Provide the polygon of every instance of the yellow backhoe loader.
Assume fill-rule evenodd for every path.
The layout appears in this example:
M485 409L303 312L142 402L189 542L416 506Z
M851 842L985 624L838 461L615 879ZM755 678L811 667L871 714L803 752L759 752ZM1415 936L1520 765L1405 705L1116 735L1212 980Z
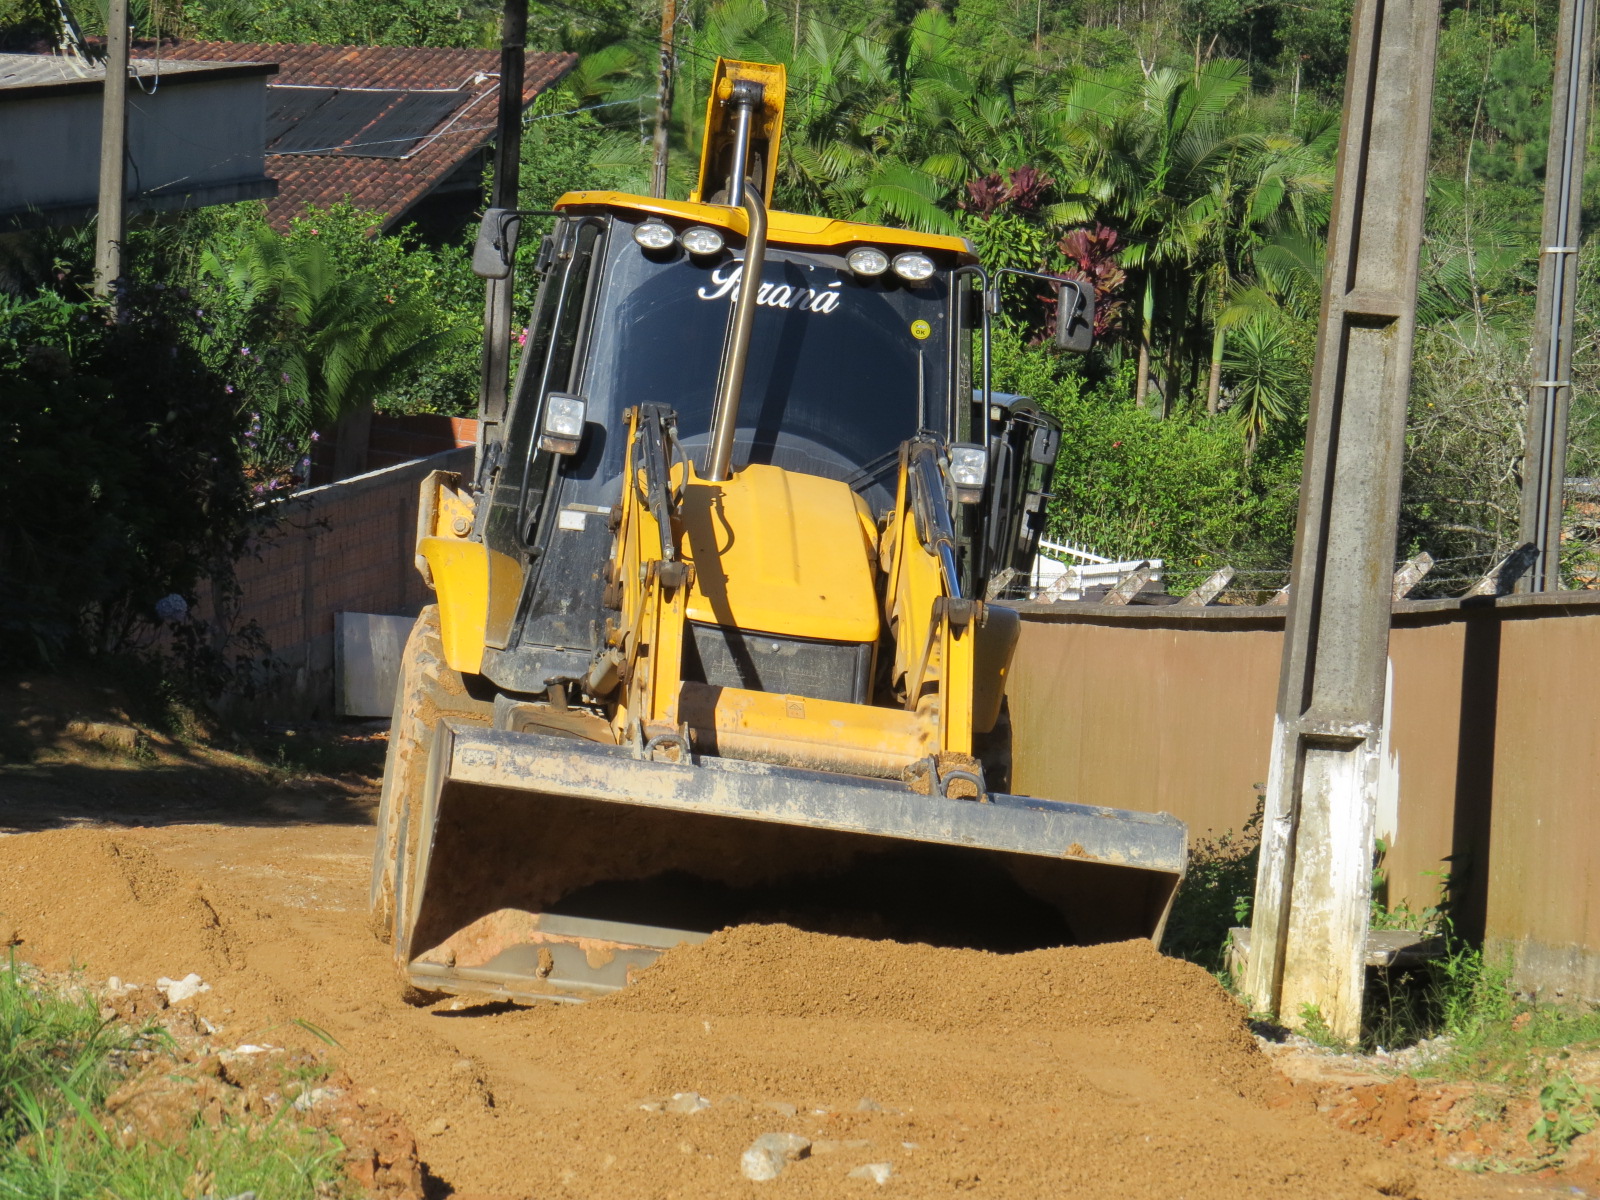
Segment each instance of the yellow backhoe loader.
M722 60L713 79L697 188L686 202L600 191L564 194L532 266L542 277L505 420L489 427L472 480L435 472L422 488L416 562L438 597L419 617L404 654L383 789L371 902L407 987L422 998L449 991L567 1000L619 988L667 948L745 919L997 950L1158 935L1186 861L1186 829L1173 817L1007 795L1006 673L1018 638L1019 614L987 597L1033 562L1060 428L1031 401L990 391L987 330L999 293L964 239L772 211L786 85L782 67ZM502 277L512 269L519 213L490 209L474 257L480 275ZM1059 345L1083 349L1092 325L1092 290L1057 280Z

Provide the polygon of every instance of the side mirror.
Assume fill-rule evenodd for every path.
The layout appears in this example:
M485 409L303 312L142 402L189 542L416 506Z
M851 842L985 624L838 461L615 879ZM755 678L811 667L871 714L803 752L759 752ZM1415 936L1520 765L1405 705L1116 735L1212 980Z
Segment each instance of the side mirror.
M522 217L513 209L491 208L486 210L482 218L472 257L473 274L485 279L504 279L510 276Z
M1045 424L1034 430L1030 440L1029 451L1030 461L1037 465L1053 466L1056 462L1059 451L1061 433L1059 429Z
M1056 344L1059 349L1080 353L1087 352L1093 346L1095 295L1093 285L1082 281L1068 280L1061 284L1058 293Z

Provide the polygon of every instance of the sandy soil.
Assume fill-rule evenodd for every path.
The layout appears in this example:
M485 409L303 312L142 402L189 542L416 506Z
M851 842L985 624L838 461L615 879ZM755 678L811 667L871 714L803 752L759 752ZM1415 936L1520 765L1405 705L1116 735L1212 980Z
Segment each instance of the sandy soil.
M331 1054L365 1106L397 1116L418 1144L429 1197L832 1197L849 1195L1157 1198L1430 1198L1570 1194L1570 1183L1464 1173L1372 1131L1331 1104L1325 1083L1292 1085L1257 1046L1239 1009L1207 974L1139 943L1005 955L833 936L777 926L744 926L670 953L627 992L578 1006L524 1007L456 999L422 1010L403 1003L386 947L371 935L366 912L375 780L294 779L221 754L157 748L141 760L86 747L0 768L0 846L0 940L43 968L150 985L197 971L211 986L191 1002L207 1053L250 1043L326 1052L313 1029L337 1039ZM740 1153L766 1132L809 1138L810 1151L768 1183L741 1176ZM889 1164L887 1183L849 1175L868 1164Z
M1006 956L839 938L774 926L742 927L669 955L630 991L582 1006L521 1007L453 1001L423 1011L401 1003L384 948L369 935L364 910L371 833L365 826L294 825L55 830L0 838L0 914L20 954L45 967L145 983L198 971L213 987L195 1002L219 1044L315 1045L302 1020L338 1039L337 1058L358 1085L410 1124L438 1192L550 1197L827 1196L880 1190L910 1196L1353 1197L1506 1195L1506 1184L1439 1168L1330 1125L1260 1055L1237 1009L1206 974L1137 943ZM812 1152L770 1183L748 1183L739 1172L739 1153L764 1132L793 1132L812 1140ZM887 1185L847 1177L867 1163L892 1164Z

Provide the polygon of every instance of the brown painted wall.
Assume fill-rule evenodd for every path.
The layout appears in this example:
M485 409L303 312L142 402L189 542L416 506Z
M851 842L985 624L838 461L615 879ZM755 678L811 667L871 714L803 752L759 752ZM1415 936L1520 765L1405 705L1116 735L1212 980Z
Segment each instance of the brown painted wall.
M1451 872L1460 892L1459 924L1497 948L1513 948L1525 986L1600 998L1600 776L1600 731L1591 697L1600 674L1600 596L1569 594L1558 597L1513 597L1494 602L1422 602L1397 605L1391 643L1393 686L1389 749L1396 799L1380 806L1379 828L1393 837L1388 857L1389 900L1421 908L1438 900L1443 871ZM1282 610L1072 607L1028 610L1008 692L1015 732L1013 787L1017 792L1070 801L1169 811L1188 821L1196 838L1240 828L1251 814L1266 774L1281 650Z
M1255 784L1265 783L1282 631L1246 628L1199 632L1156 623L1045 623L1025 620L1008 690L1014 733L1013 789L1020 794L1133 809L1170 811L1189 822L1194 833L1240 829L1256 804Z
M1501 631L1497 737L1495 741L1487 929L1490 945L1512 948L1524 977L1564 990L1570 996L1600 997L1600 748L1600 723L1596 719L1596 688L1600 681L1600 614L1505 622Z

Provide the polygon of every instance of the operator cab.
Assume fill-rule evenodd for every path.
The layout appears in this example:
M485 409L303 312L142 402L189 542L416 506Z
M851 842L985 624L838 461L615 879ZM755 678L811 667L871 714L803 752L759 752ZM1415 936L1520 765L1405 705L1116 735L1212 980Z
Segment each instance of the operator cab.
M733 469L756 463L848 482L877 516L892 507L900 444L922 432L947 441L971 425L970 323L957 306L974 307L960 251L926 251L858 245L787 246L774 239L766 251L734 440ZM736 234L684 218L623 211L584 213L576 204L553 236L558 267L564 240L573 259L566 288L547 287L540 300L514 402L518 410L539 407L534 367L541 352L560 358L542 390L582 395L586 405L584 442L564 473L612 485L622 468L621 446L595 430L620 430L624 410L639 403L664 403L677 413L679 444L696 462L705 457L730 309L741 285L745 257ZM552 338L556 315L565 307L569 329ZM772 214L776 235L785 214Z
M775 180L784 83L781 67L719 62L709 103L700 184L685 202L601 191L567 193L559 201L533 267L542 275L504 425L486 425L478 465L478 534L489 552L483 674L506 691L536 693L582 676L605 642L607 563L627 450L627 412L647 405L670 415L658 437L706 483L721 483L755 465L846 484L866 525L880 526L896 508L902 463L912 455L938 462L920 484L919 536L939 540L951 596L983 599L1028 567L1041 532L1058 437L1056 422L1029 403L996 403L988 383L988 323L999 297L966 239L766 210ZM492 208L485 216L473 267L489 278L510 276L520 213ZM1092 324L1092 288L1039 275L1060 290L1058 345L1085 349ZM753 291L743 280L749 262L761 277Z
M663 404L677 413L677 447L697 464L706 458L731 306L741 290L745 242L725 207L603 193L571 193L558 201L558 215L535 260L542 276L498 453L485 458L485 540L492 551L491 572L528 581L514 620L492 630L483 672L508 690L541 691L551 678L581 674L604 633L597 619L605 583L594 569L610 553L608 520L624 465L626 409L645 403ZM876 521L893 508L901 445L921 435L943 444L987 441L990 423L973 370L974 351L982 321L982 275L965 240L773 212L732 448L732 468L761 464L848 483ZM554 427L577 410L578 425Z

